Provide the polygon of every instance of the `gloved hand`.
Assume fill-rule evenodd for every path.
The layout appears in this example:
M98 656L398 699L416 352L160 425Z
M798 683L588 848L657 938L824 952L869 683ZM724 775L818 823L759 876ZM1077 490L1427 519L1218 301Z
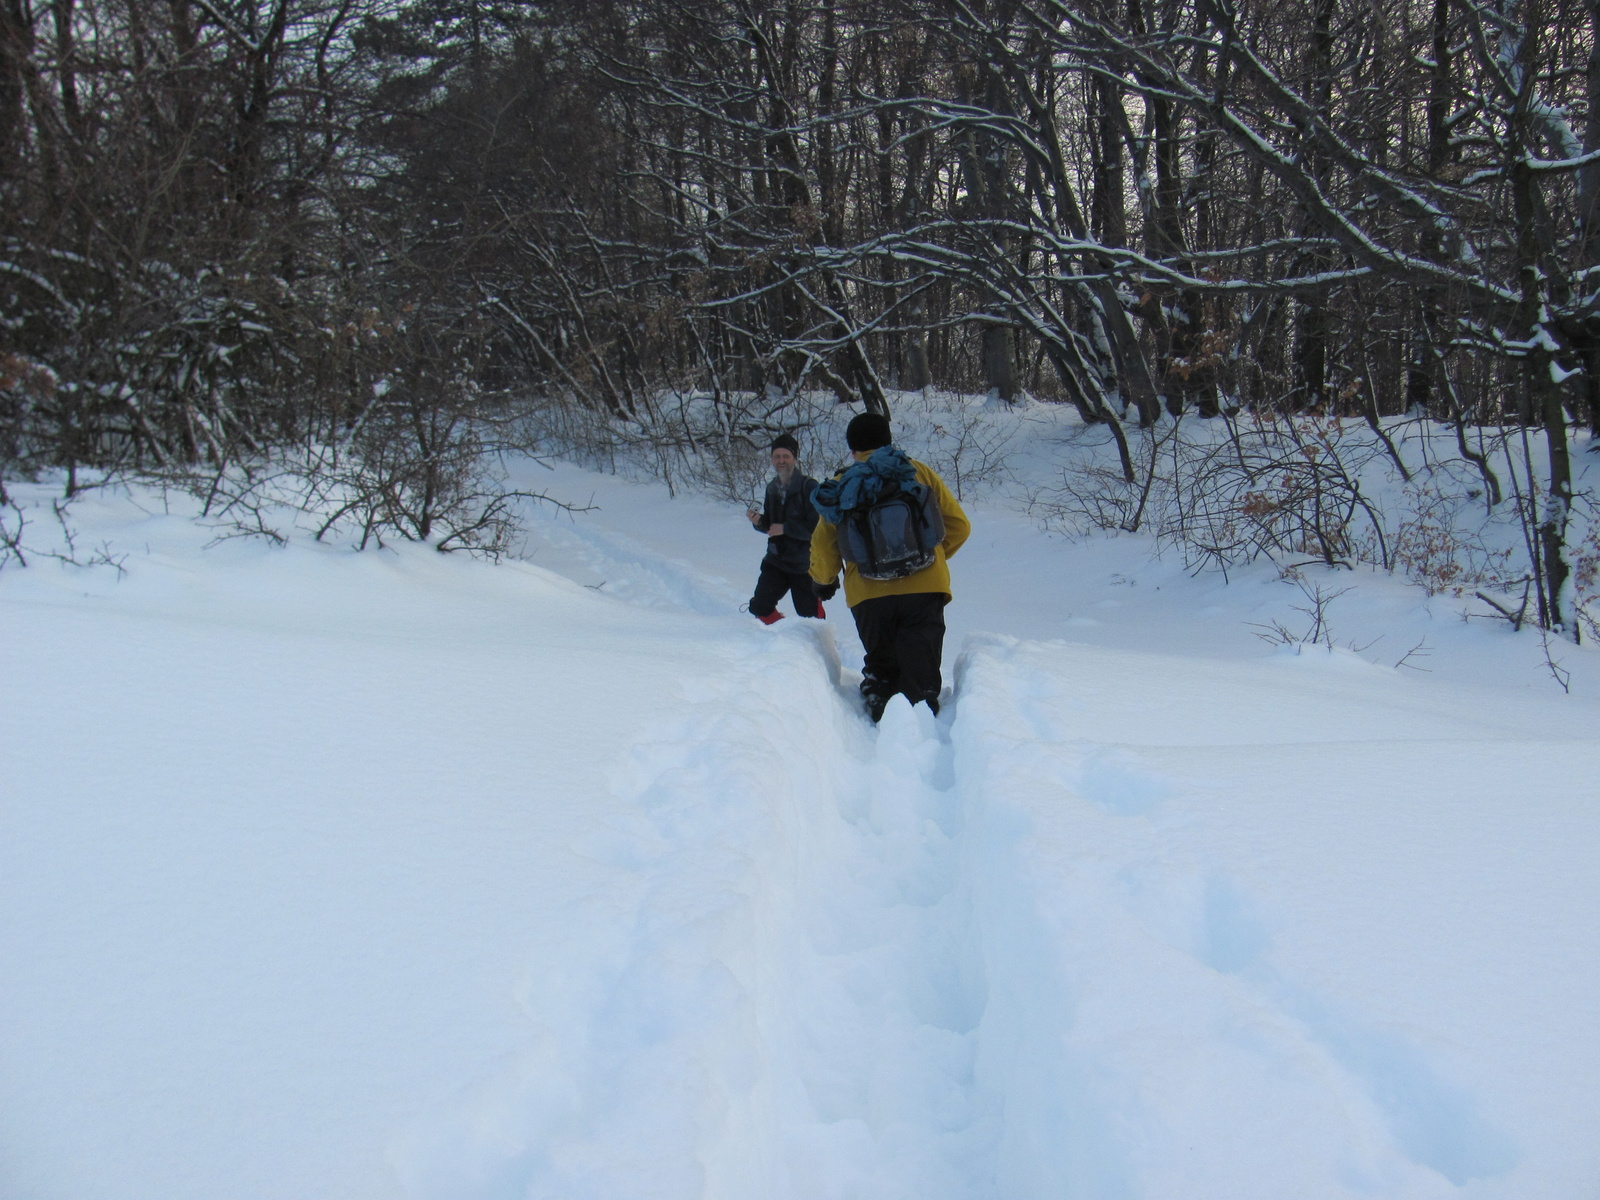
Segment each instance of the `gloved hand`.
M826 601L832 599L838 591L839 584L837 579L832 582L824 584L812 580L812 589L819 600Z

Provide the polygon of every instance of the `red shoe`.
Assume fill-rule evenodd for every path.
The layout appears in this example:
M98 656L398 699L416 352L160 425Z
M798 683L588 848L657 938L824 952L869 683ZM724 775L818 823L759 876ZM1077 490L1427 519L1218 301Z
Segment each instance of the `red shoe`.
M826 614L823 603L819 600L817 606L817 619L825 619Z
M784 618L784 614L776 610L766 615L758 618L762 623L769 626Z

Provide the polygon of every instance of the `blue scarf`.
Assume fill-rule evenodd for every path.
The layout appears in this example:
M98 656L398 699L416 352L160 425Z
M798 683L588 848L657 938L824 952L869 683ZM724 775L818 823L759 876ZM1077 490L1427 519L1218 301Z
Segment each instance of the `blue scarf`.
M915 465L902 451L892 445L877 448L868 459L856 462L839 475L820 483L812 495L813 506L822 517L837 527L846 512L874 504L888 483L899 483L902 490L920 497L923 488L917 479Z

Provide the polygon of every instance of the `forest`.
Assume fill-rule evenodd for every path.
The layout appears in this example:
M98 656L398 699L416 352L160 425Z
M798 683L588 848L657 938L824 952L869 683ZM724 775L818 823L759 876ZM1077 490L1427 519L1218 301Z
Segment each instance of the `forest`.
M1104 467L1067 486L1080 512L1105 527L1170 533L1219 566L1263 553L1405 569L1430 587L1477 587L1514 624L1591 635L1599 550L1578 476L1600 418L1600 14L1594 0L532 0L4 0L0 5L0 472L12 481L57 472L68 495L106 479L140 477L190 489L245 524L269 487L362 534L495 548L514 499L483 466L498 453L644 448L661 464L750 460L778 431L806 429L821 404L892 412L906 393L929 389L1072 407L1108 449ZM1407 522L1370 483L1379 468L1450 518ZM1508 554L1476 547L1455 516L1471 511L1517 532ZM1448 469L1406 451L1411 424L1450 448ZM20 558L20 512L0 532Z

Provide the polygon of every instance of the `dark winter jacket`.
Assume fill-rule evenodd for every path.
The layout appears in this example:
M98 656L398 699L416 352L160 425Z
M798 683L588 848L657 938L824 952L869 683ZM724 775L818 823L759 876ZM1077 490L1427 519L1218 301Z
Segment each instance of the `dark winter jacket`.
M774 524L781 524L785 531L778 537L769 539L766 558L787 572L803 574L809 572L811 559L810 542L818 517L810 499L818 482L796 470L791 476L787 488L776 476L767 484L762 516L755 524L764 533Z

